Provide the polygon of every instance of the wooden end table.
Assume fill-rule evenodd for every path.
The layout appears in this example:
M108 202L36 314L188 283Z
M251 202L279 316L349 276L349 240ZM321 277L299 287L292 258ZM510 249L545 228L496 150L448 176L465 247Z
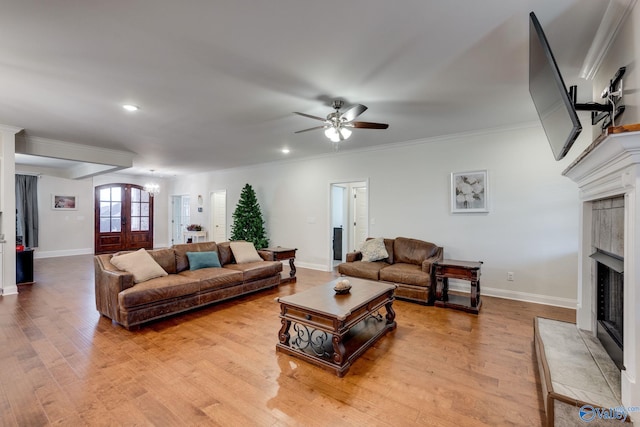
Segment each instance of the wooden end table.
M263 251L267 254L270 260L275 261L282 261L289 260L290 271L288 277L283 275L281 277L281 284L292 282L296 282L296 268L294 262L297 248L286 248L278 246L276 247L261 249Z
M280 305L281 328L278 335L279 342L276 346L276 350L302 359L315 365L331 371L340 377L344 376L355 359L361 355L386 333L396 328L395 313L392 308L396 285L382 282L353 278L349 278L352 288L348 294L340 295L336 294L333 288L342 277L333 281L296 294L277 298ZM384 316L380 311L384 306L386 312ZM289 332L293 324L293 333Z
M478 314L482 303L481 297L480 284L481 268L482 262L472 262L446 259L434 263L435 268L436 288L436 298L435 305L439 307L447 307L465 311L474 314ZM471 288L469 298L458 295L448 295L448 279L450 278L470 281Z

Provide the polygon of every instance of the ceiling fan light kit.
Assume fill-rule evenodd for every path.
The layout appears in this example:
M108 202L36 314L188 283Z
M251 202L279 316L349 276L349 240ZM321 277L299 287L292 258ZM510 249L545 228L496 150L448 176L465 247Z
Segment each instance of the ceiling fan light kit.
M335 144L347 139L351 136L352 132L350 128L386 129L390 126L388 124L368 122L359 122L353 121L362 113L367 110L367 107L361 104L356 104L345 111L341 113L340 110L344 105L344 100L333 100L333 107L336 111L327 115L326 119L300 112L293 113L316 120L323 121L324 125L302 130L294 133L300 133L318 129L323 129L326 137Z
M339 142L347 139L352 135L352 131L344 127L332 127L327 128L324 132L326 137L330 139L333 142Z

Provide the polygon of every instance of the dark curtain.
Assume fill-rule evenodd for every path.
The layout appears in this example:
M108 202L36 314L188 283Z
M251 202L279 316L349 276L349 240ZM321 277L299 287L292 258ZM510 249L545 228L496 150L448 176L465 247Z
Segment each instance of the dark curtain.
M15 182L16 204L16 236L22 236L22 241L25 246L30 247L38 247L38 231L39 227L38 218L37 176L23 175L15 175Z

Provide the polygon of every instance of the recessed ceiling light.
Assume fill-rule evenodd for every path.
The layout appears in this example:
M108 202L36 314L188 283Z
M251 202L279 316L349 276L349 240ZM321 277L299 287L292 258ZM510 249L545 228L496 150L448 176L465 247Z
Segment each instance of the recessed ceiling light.
M288 148L284 148L280 151L284 154L286 154L290 153L290 150Z
M140 108L138 106L130 104L124 104L122 107L126 110L131 112L138 111Z

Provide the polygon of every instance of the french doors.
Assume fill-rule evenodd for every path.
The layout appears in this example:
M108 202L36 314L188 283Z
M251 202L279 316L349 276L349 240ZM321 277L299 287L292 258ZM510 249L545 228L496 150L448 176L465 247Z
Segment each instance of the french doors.
M95 188L95 254L114 252L125 250L133 250L141 248L153 249L153 198L141 186L130 184L106 184Z

